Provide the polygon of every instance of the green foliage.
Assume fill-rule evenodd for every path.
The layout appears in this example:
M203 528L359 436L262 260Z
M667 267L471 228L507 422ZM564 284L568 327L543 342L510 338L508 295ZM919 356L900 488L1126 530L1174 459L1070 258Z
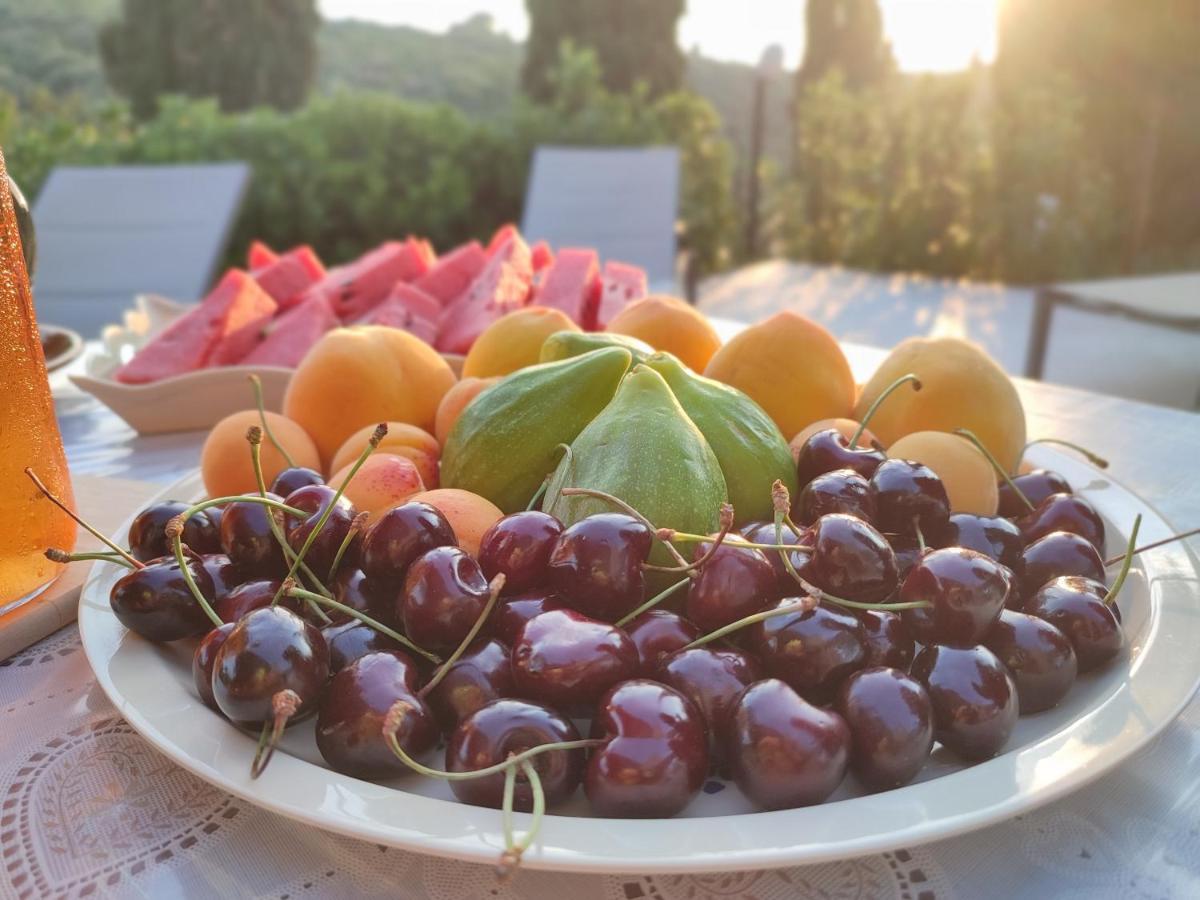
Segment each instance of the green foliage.
M805 7L805 50L803 62L797 73L797 93L835 71L839 72L848 88L856 90L879 83L895 71L895 63L889 46L884 40L882 18L877 0L807 0Z
M91 99L103 99L108 93L102 74L96 48L96 31L100 23L111 16L117 9L116 0L0 0L0 90L12 94L21 105L31 105L41 95L63 96L77 92Z
M145 120L155 115L159 96L171 94L216 98L224 111L240 111L264 104L287 110L302 105L314 80L316 61L316 32L319 20L314 0L273 0L269 2L246 2L242 0L122 0L121 18L106 23L98 34L105 74L113 89L129 99L135 114Z

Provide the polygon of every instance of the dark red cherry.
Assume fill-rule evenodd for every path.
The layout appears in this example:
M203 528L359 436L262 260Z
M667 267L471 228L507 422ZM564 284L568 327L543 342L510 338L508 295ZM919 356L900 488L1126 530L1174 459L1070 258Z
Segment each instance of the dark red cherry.
M271 530L268 508L256 502L239 501L226 505L220 527L220 543L225 553L234 564L249 577L260 578L282 578L288 569L281 547ZM282 497L268 493L268 498L282 503Z
M489 702L512 695L514 691L509 648L496 639L482 639L472 643L460 658L451 665L442 679L428 694L428 702L444 731L450 731L461 721Z
M762 610L778 593L777 576L764 551L739 545L737 537L728 536L703 566L688 587L685 608L685 616L705 633ZM694 548L693 561L706 556L712 545L702 541Z
M639 675L652 679L661 659L679 650L702 635L700 629L688 620L670 610L652 609L640 615L625 626L626 633L637 648L639 659Z
M555 542L548 563L548 583L570 607L590 617L606 621L614 621L634 609L644 600L645 580L643 566L649 554L653 538L649 530L634 518L621 513L605 513L586 517L565 529Z
M1056 627L1043 619L1006 608L983 642L1006 666L1016 686L1021 714L1031 714L1052 708L1066 695L1075 680L1077 672L1077 658L1070 640Z
M867 446L860 445L851 450L847 438L836 429L832 428L814 432L800 448L797 459L798 483L803 487L822 474L836 470L849 469L868 479L886 458L883 451Z
M433 748L440 736L433 715L417 694L418 672L414 661L405 652L393 650L370 653L350 663L334 676L320 705L315 730L317 747L325 760L334 770L359 778L374 780L395 777L410 771L393 752L383 733L383 722L395 703L402 701L408 705L396 735L400 746L411 756L420 756Z
M865 667L885 666L907 671L915 651L915 641L898 613L882 610L863 610L858 613L866 648Z
M806 577L821 589L837 597L858 602L878 603L890 596L899 585L898 570L894 552L886 538L867 522L846 514L831 514L821 517L813 526L813 548L811 560L806 567Z
M186 511L191 505L177 501L163 501L151 505L139 512L130 525L128 536L130 552L135 559L144 562L173 555L173 550L165 535L165 527L170 520ZM221 549L219 531L213 521L202 511L194 514L185 521L181 541L199 555L219 553Z
M947 526L934 537L938 547L964 547L988 556L1010 569L1015 569L1025 544L1023 536L1015 524L1005 518L973 515L966 513L956 513L950 516Z
M485 532L481 539L478 559L486 578L490 581L499 573L506 575L505 592L511 594L533 588L546 580L549 558L556 541L563 530L563 524L555 517L535 509L508 515L500 519Z
M1000 660L986 647L959 648L931 645L922 649L914 659L910 674L924 685L932 702L935 738L949 750L968 760L988 759L1000 752L1014 729L1019 709L1015 684Z
M564 604L559 596L548 589L536 588L509 596L502 596L489 620L486 630L505 644L511 646L515 641L520 630L528 620L543 612L563 608Z
M274 579L246 581L213 604L214 610L224 623L236 623L247 613L270 605L281 585L281 581ZM280 601L288 608L299 613L300 611L292 598L284 598Z
M476 771L504 761L511 756L545 744L579 740L580 736L574 725L565 717L547 706L523 700L505 698L492 701L464 718L447 741L445 761L446 770L452 772ZM553 807L573 795L582 780L586 755L582 748L569 750L550 750L532 757L531 764L537 772L544 792L547 806ZM499 773L479 778L450 781L450 787L459 801L473 805L494 808L502 807L504 774ZM528 812L532 807L532 792L524 774L517 770L513 809Z
M367 577L361 569L341 566L330 588L335 600L355 610L366 614L389 627L399 623L395 616L400 591L394 583L376 581ZM334 622L343 622L351 617L335 609L328 609L327 613Z
M214 593L214 602L218 602L234 588L247 580L246 574L223 553L207 554L202 557L202 565L212 581Z
M835 706L849 727L851 738L850 766L861 783L872 791L888 790L909 783L923 768L933 745L933 713L929 695L919 682L897 668L873 667L854 673L843 683Z
M808 525L828 514L848 514L867 521L873 520L875 512L875 501L867 479L851 469L840 469L818 475L802 489L796 501L798 521Z
M490 595L489 586L476 560L457 547L443 546L428 551L410 566L399 601L399 616L407 636L420 647L431 649L453 649L463 640L484 610Z
M940 479L931 469L917 462L898 459L889 459L879 465L871 477L871 486L876 505L875 524L881 532L914 534L917 526L925 536L935 534L946 525L950 512L948 496Z
M297 466L284 469L276 477L270 487L270 492L286 497L303 487L325 485L325 479L320 473L310 468Z
M410 501L387 511L366 531L361 552L361 568L369 578L383 582L402 582L410 565L418 558L435 547L457 545L457 539L448 520L437 508L419 501Z
M1105 664L1119 653L1124 643L1123 630L1115 607L1104 603L1107 590L1103 583L1086 578L1068 576L1057 578L1041 587L1026 604L1024 611L1054 625L1069 639L1075 651L1079 672L1084 673Z
M1056 578L1063 576L1077 576L1103 582L1106 576L1104 561L1095 546L1085 538L1069 532L1059 531L1050 533L1034 541L1024 548L1014 568L1020 589L1019 601L1025 602L1044 585Z
M286 534L289 545L298 554L312 534L325 510L332 504L334 508L307 550L305 561L313 571L324 577L331 569L340 547L350 532L357 512L350 500L343 495L334 502L336 490L326 485L308 485L287 495L286 505L305 511L308 515L302 518L288 515ZM340 565L354 567L358 563L361 538L356 534L343 555Z
M779 679L767 679L751 685L742 692L733 707L726 750L734 780L749 800L766 809L782 809L817 804L828 798L843 780L849 760L850 730L840 716L811 704Z
M707 739L702 716L690 700L673 688L643 678L615 685L601 698L592 722L591 737L608 741L593 752L585 771L584 788L593 811L599 816L625 818L667 818L683 810L699 791L709 770Z
M1016 475L1011 480L1035 508L1052 494L1059 493L1072 494L1072 488L1062 475L1047 469L1034 469L1027 473ZM999 495L998 515L1007 518L1019 518L1030 511L1010 485L1002 480L998 485Z
M853 616L824 604L812 609L775 616L746 627L748 648L757 655L770 675L785 682L811 702L824 703L831 701L844 678L866 665L866 645L860 622ZM774 603L774 608L797 603L798 598L784 598Z
M202 702L211 709L220 712L213 695L212 684L213 667L217 652L236 623L227 622L212 629L198 644L193 654L192 665L193 683Z
M363 656L377 651L400 650L401 646L398 642L367 625L356 620L349 620L324 626L321 630L329 649L331 675L336 674L348 665Z
M232 721L249 726L272 721L274 717L272 702L275 695L285 690L292 690L302 701L296 717L315 704L328 677L329 665L328 648L320 631L286 608L276 606L253 610L240 619L219 649L214 663L213 694L219 708Z
M738 650L702 646L677 652L661 660L653 678L677 690L691 701L703 717L708 735L710 762L715 768L723 762L728 734L729 716L735 701L746 686L765 677L765 673L758 659Z
M991 558L971 550L951 547L932 551L925 555L904 580L898 596L901 602L932 602L932 608L905 609L901 615L914 639L923 644L945 644L958 647L971 647L979 642L998 618L1012 589L1010 571Z
M1046 535L1056 531L1072 532L1086 538L1102 554L1105 546L1105 527L1103 521L1092 505L1082 497L1072 494L1059 493L1050 495L1032 511L1017 521L1027 544L1031 543Z
M117 619L127 628L144 638L154 641L173 641L205 634L213 625L190 591L174 558L167 557L148 563L143 568L130 571L114 583L110 591L110 604ZM200 593L211 603L214 593L211 579L201 563L194 558L189 558L186 563Z
M602 694L615 683L629 679L636 675L639 663L637 649L627 635L618 628L569 609L547 611L529 620L518 634L512 649L513 676L517 694L570 713L591 709Z
M803 528L799 536L786 526L781 529L781 540L776 540L774 523L763 523L747 528L744 532L747 540L753 543L798 545L811 548L813 542L811 528ZM798 583L786 569L783 561L782 554L778 551L764 551L776 576L776 594L792 593L799 589ZM789 558L794 568L803 576L811 557L811 549L791 550Z
M898 576L898 582L902 583L912 569L925 553L928 552L928 548L922 549L919 542L914 535L904 535L895 534L886 536L892 549L896 560Z

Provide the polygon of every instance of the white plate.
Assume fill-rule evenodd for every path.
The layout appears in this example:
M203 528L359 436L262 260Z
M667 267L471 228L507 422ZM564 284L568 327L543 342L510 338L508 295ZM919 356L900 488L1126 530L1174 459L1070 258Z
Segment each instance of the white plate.
M812 808L755 813L732 785L700 795L682 816L667 820L619 820L588 817L582 796L546 819L539 839L524 858L526 867L562 870L653 873L766 868L848 858L961 834L1020 814L1081 787L1137 752L1178 715L1198 686L1200 576L1194 558L1178 543L1142 554L1128 579L1120 601L1127 634L1127 650L1103 671L1082 676L1060 708L1021 719L1005 754L966 768L939 748L916 783L890 792L861 796L849 777L832 801ZM503 845L499 812L455 803L444 783L412 776L384 787L324 769L311 739L311 721L290 730L264 776L253 782L248 774L255 741L203 706L194 694L190 672L191 646L157 646L126 632L111 613L107 594L119 571L107 565L93 570L80 596L79 623L84 647L101 686L131 726L172 760L202 778L261 807L316 826L382 844L475 862L494 863ZM1037 448L1036 460L1059 471L1102 513L1110 530L1109 552L1118 553L1136 513L1144 515L1139 544L1169 536L1171 529L1150 507L1104 474L1048 448ZM163 498L197 496L200 482L193 476L164 491ZM517 815L518 829L528 826L528 815Z

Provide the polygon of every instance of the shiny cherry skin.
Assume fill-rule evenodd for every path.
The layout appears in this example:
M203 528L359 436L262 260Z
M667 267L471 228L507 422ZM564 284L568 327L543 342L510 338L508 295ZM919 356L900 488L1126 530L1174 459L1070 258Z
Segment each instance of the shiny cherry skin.
M1015 524L1006 518L990 516L981 516L965 513L955 513L950 516L947 526L936 535L937 547L964 547L988 556L1010 569L1015 569L1025 544L1022 534Z
M512 648L512 667L516 694L570 713L591 710L600 696L614 684L635 677L639 666L637 648L622 630L569 609L547 611L529 620L518 633Z
M1014 729L1019 710L1018 695L1012 678L996 655L983 646L965 648L931 645L922 649L913 661L910 674L925 686L932 703L935 739L952 752L967 760L990 759L1001 751Z
M685 608L685 617L706 633L761 610L779 593L776 573L763 550L738 545L740 541L735 536L727 536L699 571L688 587ZM709 552L712 544L701 542L694 547L693 561L699 560Z
M393 626L399 622L395 617L399 589L389 582L378 582L367 577L361 569L341 566L330 587L335 600L355 610L366 614L386 625ZM327 614L335 622L343 622L351 617L335 609L326 609Z
M192 665L193 683L202 702L212 710L220 712L213 694L212 685L213 667L217 653L234 627L234 622L226 622L208 632L197 645L193 654Z
M850 766L859 781L871 791L889 790L907 784L920 772L929 756L933 742L933 714L931 701L923 685L901 670L885 667L874 667L857 671L842 684L835 707L849 727L851 735Z
M287 516L286 537L291 548L298 554L312 533L325 510L333 503L333 510L308 549L305 561L313 571L323 575L330 571L339 549L350 532L357 512L350 500L343 495L334 502L336 490L326 485L308 485L287 495L286 504L309 513L304 518ZM355 534L343 555L340 565L357 566L362 538Z
M667 818L683 810L698 793L710 768L703 717L689 699L675 689L648 679L637 679L614 685L600 700L592 722L591 737L608 740L593 752L584 774L584 789L594 813L606 817L633 818Z
M170 520L186 511L192 505L177 501L163 501L151 505L139 512L130 525L128 536L130 553L135 559L144 562L173 555L173 550L165 535L165 527ZM185 521L182 542L199 554L219 553L221 549L219 532L213 520L202 511L194 514Z
M797 521L807 525L815 522L824 515L837 513L851 515L866 521L871 521L875 514L875 502L868 480L858 473L849 469L839 469L816 476L801 491L795 502Z
M779 679L767 679L751 685L740 694L731 712L726 751L734 781L749 800L766 809L782 809L818 804L828 798L843 780L848 765L851 739L850 730L840 715L812 705Z
M537 510L529 510L505 516L492 525L481 537L478 559L486 578L490 581L500 572L506 576L505 593L517 593L541 585L547 579L547 567L552 549L564 529L562 524L556 517Z
M115 582L110 591L110 603L116 617L125 627L142 637L155 642L173 641L205 634L213 625L191 593L175 560L169 557L146 564L143 568L130 571ZM200 562L190 557L187 561L188 570L201 594L211 603L214 593L211 579Z
M383 582L402 582L410 565L418 558L436 547L457 545L457 539L448 520L437 508L419 501L410 501L386 511L366 532L361 553L361 568L369 578Z
M410 566L399 601L399 616L407 636L419 646L433 650L454 648L463 640L484 610L490 595L489 586L477 561L458 547L443 546L432 549L419 558Z
M245 582L234 589L213 604L214 610L224 623L236 623L247 613L270 605L282 582L275 579L265 579ZM300 612L291 598L283 598L282 604L296 612Z
M810 563L806 567L806 576L818 587L835 596L856 602L875 603L883 601L895 591L899 584L898 569L894 552L886 538L867 522L846 514L832 514L821 517L813 526L813 549Z
M1086 578L1067 576L1057 578L1041 587L1026 604L1024 611L1048 622L1058 628L1070 641L1075 651L1079 673L1090 671L1103 665L1119 654L1124 644L1124 634L1115 606L1103 603L1107 590L1103 583Z
M1034 541L1024 548L1014 568L1020 589L1020 601L1025 602L1044 585L1056 578L1063 576L1077 576L1103 582L1106 576L1104 561L1097 549L1086 538L1070 532L1059 531L1049 533Z
M941 480L932 470L922 464L906 460L888 459L877 468L871 478L871 486L876 506L874 525L882 532L906 534L914 534L917 526L925 536L934 534L947 525L950 512L948 496Z
M356 620L349 620L324 626L321 630L329 650L330 664L330 674L335 675L349 664L369 653L402 649L399 643L369 626Z
M1017 521L1027 543L1031 543L1048 534L1057 531L1071 532L1086 538L1101 554L1105 550L1105 527L1103 521L1092 505L1082 497L1074 494L1059 493L1050 495L1033 510Z
M269 489L273 493L286 497L303 487L325 485L325 479L320 473L310 468L297 466L287 468L280 472L273 481Z
M501 698L486 704L463 719L450 736L446 746L445 767L450 772L474 771L505 761L508 757L545 744L579 740L581 736L571 721L550 707L524 700ZM542 785L547 806L552 807L572 797L582 780L585 764L585 752L583 748L568 750L553 750L538 754L530 760ZM502 805L504 774L499 773L480 778L449 782L458 801L472 805L499 809ZM527 778L518 770L514 793L514 810L525 811L532 810L532 793Z
M1058 473L1045 469L1036 469L1014 476L1011 480L1035 508L1052 494L1059 493L1072 494L1072 488L1065 478ZM999 495L998 516L1013 519L1020 517L1031 511L1007 482L1001 481L998 486Z
M487 624L485 631L510 646L515 642L517 635L526 622L535 616L547 611L564 608L564 603L558 595L546 588L536 588L509 596L502 596Z
M283 577L288 568L282 550L271 529L268 508L258 503L246 501L238 501L227 505L223 514L220 527L220 541L222 549L232 562L249 577L260 578ZM283 503L283 497L268 493L267 498Z
M701 636L701 630L690 621L669 610L652 609L632 620L624 629L637 648L639 659L639 673L641 677L652 678L661 659L679 650Z
M662 659L652 678L677 690L692 702L703 718L708 736L710 763L714 768L723 763L728 734L730 713L736 700L745 687L767 676L758 658L741 651L707 645L676 652Z
M898 582L902 584L904 580L912 569L928 551L928 547L923 551L920 544L914 535L902 535L895 534L886 536L893 551L897 564Z
M863 610L858 613L866 648L865 667L890 667L907 671L915 652L914 639L898 613L884 610Z
M808 438L798 453L797 462L798 483L803 487L822 474L836 470L849 469L868 479L886 458L884 451L868 446L859 445L851 449L847 438L836 429L831 428L816 432Z
M984 645L996 655L1008 670L1016 686L1021 714L1031 714L1052 708L1065 697L1075 680L1078 668L1076 655L1070 640L1056 627L1043 619L1006 608L985 638Z
M218 602L234 588L248 580L246 574L223 553L207 554L202 557L202 565L212 581L214 592L214 602Z
M475 640L461 657L451 665L443 678L428 694L428 701L443 731L450 731L461 721L491 701L510 696L514 693L510 648L494 638Z
M845 678L865 665L867 650L861 625L854 616L823 604L809 610L775 616L746 627L748 648L759 657L770 676L782 680L811 702L824 703L831 701ZM796 598L784 598L775 603L776 608L798 602Z
M972 647L980 642L999 616L1013 590L1010 571L989 557L968 549L952 547L932 551L924 556L904 580L898 596L901 602L932 602L932 608L905 609L901 615L914 639L923 644L944 644L959 647Z
M276 694L286 689L293 690L302 702L297 717L315 705L328 678L329 666L328 648L320 631L289 610L276 606L253 610L239 620L219 649L214 663L213 692L218 707L232 721L249 726L273 721L272 700Z
M547 564L548 585L561 595L569 606L592 618L613 622L634 609L645 599L645 578L643 566L649 555L653 538L649 530L635 519L622 513L603 513L589 516L566 528L556 540Z
M340 670L331 680L318 712L315 733L317 746L323 758L335 770L354 777L372 780L394 777L407 773L409 769L393 752L383 734L384 720L395 703L402 701L408 705L397 732L398 743L410 756L418 757L432 750L440 735L433 714L418 693L418 671L413 659L401 650L374 652L361 657Z
M754 543L795 545L806 548L811 548L813 542L811 528L802 528L799 536L785 525L780 532L780 540L776 539L774 523L761 523L748 528L743 531L748 541ZM786 570L781 553L777 551L764 551L776 576L776 594L791 593L798 589L799 585L790 573ZM789 552L789 558L794 568L803 576L811 559L811 549L801 549Z

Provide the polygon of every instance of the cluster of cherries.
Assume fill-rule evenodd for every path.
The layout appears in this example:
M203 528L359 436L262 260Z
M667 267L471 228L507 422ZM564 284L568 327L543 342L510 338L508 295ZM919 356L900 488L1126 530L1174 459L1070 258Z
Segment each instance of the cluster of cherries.
M261 772L284 726L315 712L317 747L332 769L377 781L415 771L445 779L466 804L540 812L583 789L595 814L620 817L668 817L686 808L712 770L729 775L752 802L773 809L820 803L838 787L849 768L869 791L896 788L917 777L936 741L965 760L987 759L1002 750L1020 713L1035 713L1058 704L1078 675L1112 660L1124 643L1115 598L1133 553L1133 536L1117 585L1105 587L1104 522L1059 474L1036 469L1003 485L998 517L952 514L944 485L928 467L852 443L834 429L813 434L798 452L801 492L794 503L777 483L775 521L752 523L733 533L733 509L722 508L720 534L696 535L657 528L618 498L579 488L613 507L568 526L536 509L504 516L486 532L475 557L459 547L452 526L437 508L415 501L393 508L368 527L345 497L310 469L287 468L261 493L189 504L160 502L140 512L129 531L130 550L98 555L132 567L111 589L111 608L125 627L155 642L199 638L192 665L200 699L235 724L261 732L253 773ZM444 740L444 770L419 761ZM673 560L668 566L648 562L656 545ZM575 723L591 718L586 737Z

